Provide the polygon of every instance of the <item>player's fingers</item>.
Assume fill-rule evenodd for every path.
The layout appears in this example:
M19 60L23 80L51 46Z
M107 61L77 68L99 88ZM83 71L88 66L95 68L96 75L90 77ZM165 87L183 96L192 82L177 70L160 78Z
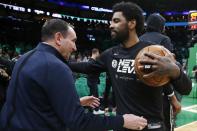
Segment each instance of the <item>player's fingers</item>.
M152 59L157 59L161 57L161 56L153 53L147 52L145 52L144 55Z

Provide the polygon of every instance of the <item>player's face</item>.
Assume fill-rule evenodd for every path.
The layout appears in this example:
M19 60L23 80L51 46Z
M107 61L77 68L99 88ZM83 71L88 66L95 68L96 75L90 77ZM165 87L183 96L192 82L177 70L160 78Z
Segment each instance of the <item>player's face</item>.
M115 12L112 17L112 18L110 26L112 40L116 40L114 41L119 42L121 43L127 40L128 40L129 37L129 33L128 22L124 16L123 16L122 12Z

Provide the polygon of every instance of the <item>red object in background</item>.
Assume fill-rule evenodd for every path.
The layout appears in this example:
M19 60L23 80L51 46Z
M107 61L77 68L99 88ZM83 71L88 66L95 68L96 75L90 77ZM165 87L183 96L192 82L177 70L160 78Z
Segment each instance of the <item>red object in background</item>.
M190 11L189 14L188 19L189 25L189 29L192 30L197 30L197 11Z

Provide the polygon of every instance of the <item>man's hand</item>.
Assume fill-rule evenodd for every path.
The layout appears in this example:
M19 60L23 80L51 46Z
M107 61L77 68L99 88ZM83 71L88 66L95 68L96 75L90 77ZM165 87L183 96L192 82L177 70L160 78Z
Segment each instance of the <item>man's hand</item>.
M5 78L9 79L9 75L7 74L5 70L0 68L0 75Z
M151 65L151 69L153 70L152 72L144 75L143 77L146 78L154 76L159 76L163 75L167 76L171 79L175 79L179 77L180 73L180 69L179 68L176 64L172 54L168 54L167 56L162 56L151 53L144 53L145 56L149 57L149 59L142 59L138 61L143 65ZM144 69L144 66L139 66L139 69L142 70Z
M175 95L174 95L170 98L173 109L173 111L174 115L178 114L181 110L181 104L177 99Z
M197 71L197 68L196 70L193 70L192 72L194 75Z
M147 125L147 120L142 117L137 116L132 114L126 114L124 115L123 116L124 120L124 124L123 127L126 128L134 130L140 130L144 129Z
M82 106L89 106L93 108L95 108L99 106L100 104L99 100L100 101L98 98L97 98L93 96L85 96L80 98L80 102Z

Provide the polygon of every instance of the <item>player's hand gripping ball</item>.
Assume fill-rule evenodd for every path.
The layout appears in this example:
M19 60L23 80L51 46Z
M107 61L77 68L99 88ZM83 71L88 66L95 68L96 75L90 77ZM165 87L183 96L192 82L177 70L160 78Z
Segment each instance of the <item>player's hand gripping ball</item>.
M169 50L162 46L158 45L150 45L152 46L148 46L140 50L140 51L137 55L135 59L135 63L134 68L135 68L135 72L139 80L143 82L145 84L152 87L159 87L166 84L170 81L170 78L168 76L164 75L165 76L159 75L155 75L148 77L142 77L145 75L150 73L154 71L152 68L152 65L148 64L143 65L141 64L140 64L139 60L146 59L151 59L151 58L143 54L146 53L152 53L161 56L167 56L174 61L175 61L174 56L173 58L171 57L170 56L172 56L172 54ZM143 66L143 69L140 69L139 66Z

